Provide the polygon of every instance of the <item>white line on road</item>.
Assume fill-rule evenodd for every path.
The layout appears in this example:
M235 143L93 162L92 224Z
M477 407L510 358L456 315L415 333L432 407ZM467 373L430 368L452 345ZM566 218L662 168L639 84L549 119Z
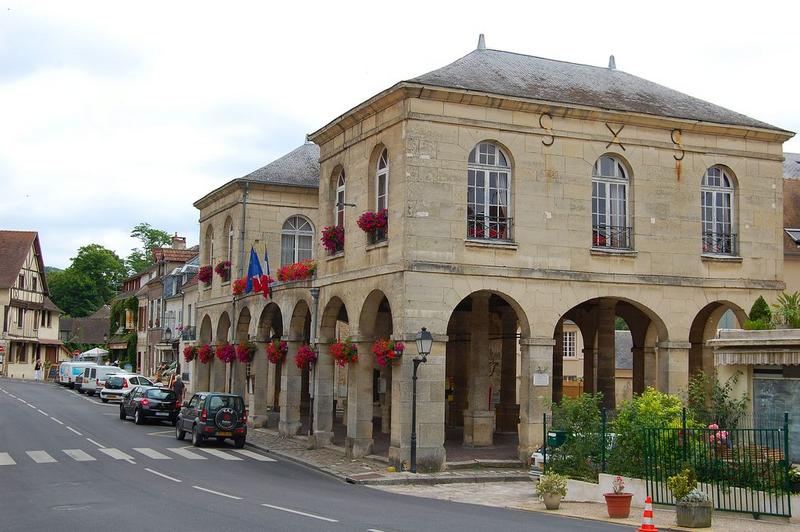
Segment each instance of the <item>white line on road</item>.
M42 410L41 409L37 409L38 412L46 416L49 416L49 414L48 414Z
M19 397L16 397L17 400L23 403L28 404L26 403L28 402L23 399Z
M266 504L262 504L262 506L299 515L316 519L328 522L336 523L338 520L316 515L295 510L283 507Z
M224 497L237 500L242 500L242 498L208 489L198 486L191 486L195 489L196 489L213 494Z
M26 451L26 453L34 462L39 463L51 463L58 462L54 458L45 451L41 450L42 451Z
M9 465L15 465L16 463L14 459L9 455L9 453L4 452L0 452L0 466Z
M149 448L133 448L133 450L142 454L150 458L160 460L171 460L171 457L165 455L153 449Z
M67 426L66 428L72 432L79 436L82 436L82 433L79 432L71 427Z
M100 448L99 451L107 455L112 458L119 460L127 460L131 461L134 460L133 456L129 455L126 453L115 448Z
M207 458L191 451L187 448L183 447L177 448L168 448L168 450L178 455L188 459L195 460L206 460Z
M234 452L235 452L258 461L269 462L275 462L276 460L272 458L247 450L243 450L235 449Z
M27 403L27 407L28 406L34 409L38 409L37 408L35 405L28 403Z
M104 445L101 444L87 437L86 440L93 444L102 449L104 448Z
M166 479L173 481L177 483L181 483L182 482L180 479L174 478L154 470L149 468L145 468L145 470L151 473Z
M79 449L64 449L63 452L76 461L80 462L87 461L95 461L96 459L84 451Z
M13 394L9 393L9 396L15 399L17 399L17 396Z
M223 451L217 449L203 448L199 450L201 450L216 457L221 458L224 460L241 461L242 459L238 457L229 454Z
M64 425L64 423L58 419L52 416L50 416L51 419L57 423L61 425Z
M384 531L377 529L367 529L367 532L384 532Z

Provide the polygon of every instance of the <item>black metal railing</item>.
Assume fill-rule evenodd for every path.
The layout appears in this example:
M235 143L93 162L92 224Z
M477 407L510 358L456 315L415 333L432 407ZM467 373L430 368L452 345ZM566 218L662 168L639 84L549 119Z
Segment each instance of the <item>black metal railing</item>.
M513 241L513 219L509 217L496 217L481 215L476 215L472 216L468 216L467 225L467 237L471 239L478 239L504 241Z
M191 341L196 340L196 326L184 326L180 333L181 339L187 341Z
M702 237L702 247L703 253L709 254L730 255L737 255L737 243L736 234L730 233L703 232Z
M631 227L608 225L594 225L592 235L592 248L628 250L632 249Z

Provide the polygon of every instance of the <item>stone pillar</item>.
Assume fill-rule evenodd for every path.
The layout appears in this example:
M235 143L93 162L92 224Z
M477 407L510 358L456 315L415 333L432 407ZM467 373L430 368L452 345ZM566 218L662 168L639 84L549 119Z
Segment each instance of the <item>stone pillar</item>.
M194 367L192 378L193 386L193 392L206 391L210 391L210 375L211 369L210 365L200 362L198 358L193 361ZM190 398L187 395L187 402Z
M329 344L325 343L317 343L318 357L314 368L312 385L314 390L313 413L313 434L309 442L310 448L324 448L333 441L333 408L334 386L334 361L329 352ZM360 356L358 364L362 364Z
M391 367L381 369L381 379L383 379L385 383L385 393L380 393L381 401L381 433L386 434L390 434L391 430L391 403L392 397L391 393L392 371Z
M359 359L357 363L348 366L347 389L347 426L346 453L347 457L353 459L371 454L373 446L372 422L373 412L373 378L374 356L371 351L373 341L362 341L358 343Z
M267 386L269 369L268 366L273 366L266 360L265 347L265 342L256 341L255 344L257 348L251 367L252 394L249 395L249 422L252 427L265 427L267 418Z
M645 384L645 348L643 347L633 346L632 351L633 372L632 379L632 390L634 394L641 394L644 392Z
M524 463L528 463L532 452L536 451L544 441L543 430L543 415L550 412L552 392L551 384L552 378L552 357L554 341L552 337L539 337L537 338L525 338L520 341L521 347L520 413L519 434L519 458Z
M582 351L583 355L583 393L594 393L596 389L595 380L595 365L596 351L594 347L594 338L590 338L591 345L586 346L587 339L584 338L585 346Z
M614 410L616 401L615 372L615 301L603 298L598 306L598 351L597 374L597 391L603 393L602 407L608 410Z
M210 368L209 391L216 392L224 392L226 388L227 363L226 365L216 357L215 353L213 359L209 362Z
M653 347L645 347L643 350L643 379L645 388L650 387L657 388L657 358L656 349Z
M511 308L505 308L501 316L502 324L501 376L500 401L496 408L497 430L501 432L513 432L517 427L519 420L519 407L516 396L517 344L516 334L517 330L517 319L516 314Z
M417 471L422 472L440 471L444 468L446 456L444 447L445 371L447 335L433 334L434 340L431 351L425 363L420 364L418 371L417 390ZM394 339L399 339L404 342L406 349L400 365L392 368L391 434L391 445L389 451L389 462L398 468L410 465L413 358L416 356L415 333L402 336L394 335Z
M241 362L236 359L232 363L228 364L231 375L230 386L230 393L238 394L245 398L248 392L246 378L246 364Z
M658 344L659 351L658 356L658 383L660 391L672 394L677 394L685 392L688 384L689 370L689 350L692 345L688 342L683 342L665 341Z
M493 444L494 432L494 411L489 403L489 293L478 293L472 295L472 311L470 318L469 366L467 372L469 383L468 407L464 414L464 445L471 447L485 447Z
M563 326L563 319L560 319L556 325L554 335L553 362L552 369L553 367L552 398L553 402L560 403L563 396L563 343L564 339Z
M287 360L282 364L280 406L279 433L284 436L295 436L301 428L300 411L302 377L301 370L294 364L292 360L301 344L301 338L287 340L288 348Z

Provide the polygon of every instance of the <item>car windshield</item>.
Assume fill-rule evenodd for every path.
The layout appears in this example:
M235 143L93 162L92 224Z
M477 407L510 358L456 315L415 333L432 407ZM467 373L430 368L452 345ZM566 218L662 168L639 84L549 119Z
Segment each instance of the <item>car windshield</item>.
M243 401L240 397L232 396L211 396L208 401L208 406L209 414L213 416L218 411L222 408L232 408L237 412L243 412Z
M106 381L107 386L112 387L121 387L123 384L123 377L111 376Z
M170 401L175 399L175 393L171 390L150 389L145 393L146 397L149 398L164 401Z

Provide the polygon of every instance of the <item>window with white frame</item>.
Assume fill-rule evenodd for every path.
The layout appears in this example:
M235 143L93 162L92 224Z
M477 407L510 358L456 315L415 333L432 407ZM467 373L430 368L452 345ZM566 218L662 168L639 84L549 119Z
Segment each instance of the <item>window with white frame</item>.
M375 203L377 212L388 208L388 181L389 175L388 152L384 147L378 159L376 171L375 182L376 199Z
M563 357L568 358L572 358L576 357L576 331L565 331L563 334Z
M621 162L613 156L604 155L597 160L593 168L592 177L592 246L598 248L631 249L631 230L629 226L628 191L629 181L627 173Z
M733 231L734 225L734 182L732 177L723 167L713 166L706 171L703 177L701 185L702 241L702 247L703 253L733 255L737 254L736 243L736 236Z
M345 182L346 182L344 169L343 171L342 169L337 179L336 191L335 195L336 201L334 207L334 217L335 225L344 227L344 211L346 198L345 189Z
M511 168L507 155L496 144L489 142L481 142L470 152L468 160L467 236L471 238L502 240L511 240L510 194Z
M305 218L301 216L291 216L283 225L281 237L281 264L282 266L305 260L311 260L313 251L313 228L310 222Z
M213 228L210 224L206 230L204 246L205 263L209 265L213 264L214 256L214 233Z

